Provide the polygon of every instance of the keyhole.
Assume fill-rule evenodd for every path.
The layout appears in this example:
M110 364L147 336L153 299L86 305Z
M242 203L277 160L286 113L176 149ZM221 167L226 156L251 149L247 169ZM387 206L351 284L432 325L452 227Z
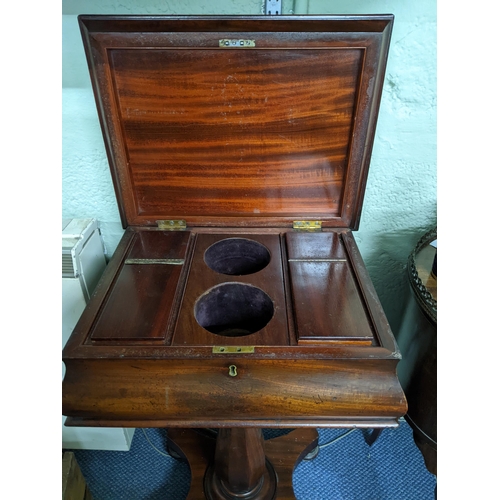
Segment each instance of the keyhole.
M237 376L237 367L234 365L230 365L229 368L229 375L233 377Z

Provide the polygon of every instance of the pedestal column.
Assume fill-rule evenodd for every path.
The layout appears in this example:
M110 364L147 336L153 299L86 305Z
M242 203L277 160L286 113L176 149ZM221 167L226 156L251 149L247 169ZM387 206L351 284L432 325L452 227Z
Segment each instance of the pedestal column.
M255 428L220 429L216 441L207 434L187 429L168 429L169 451L187 460L191 471L191 485L187 500L295 500L292 477L294 468L305 456L318 446L318 434L315 428L301 428L279 437L264 441L261 429Z
M214 462L209 468L205 477L205 493L210 500L225 500L240 499L251 500L255 499L266 500L275 498L276 484L276 475L273 467L266 459L264 449L264 441L261 429L255 428L232 428L220 430L216 441Z

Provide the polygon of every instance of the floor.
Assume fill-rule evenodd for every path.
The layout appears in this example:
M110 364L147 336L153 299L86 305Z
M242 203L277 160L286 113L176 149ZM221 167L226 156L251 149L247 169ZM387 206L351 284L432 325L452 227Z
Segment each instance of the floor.
M422 457L413 440L411 427L403 420L398 428L384 430L372 447L367 444L368 431L357 429L350 432L344 429L319 429L320 452L314 460L302 461L295 470L293 484L297 500L434 500L436 478L427 471ZM95 500L185 500L189 488L190 472L187 465L165 454L166 429L136 429L131 448L129 452L73 450L92 494ZM277 431L264 431L265 438L273 437Z

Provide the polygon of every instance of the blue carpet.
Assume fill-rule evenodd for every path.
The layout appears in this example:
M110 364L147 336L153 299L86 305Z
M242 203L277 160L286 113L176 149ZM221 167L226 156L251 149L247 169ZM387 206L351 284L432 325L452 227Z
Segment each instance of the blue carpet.
M375 443L370 447L364 442L367 431L358 429L331 445L321 449L317 457L309 461L302 461L295 470L293 483L297 500L434 500L435 477L427 471L422 456L414 443L411 429L405 421L396 429L385 429ZM141 430L137 429L129 452L73 450L80 467L95 500L185 500L189 489L190 471L186 464L160 454L151 447ZM160 451L165 452L166 431L162 429L145 429L150 440ZM318 429L320 446L346 433L346 429ZM265 432L265 438L273 437L277 432Z

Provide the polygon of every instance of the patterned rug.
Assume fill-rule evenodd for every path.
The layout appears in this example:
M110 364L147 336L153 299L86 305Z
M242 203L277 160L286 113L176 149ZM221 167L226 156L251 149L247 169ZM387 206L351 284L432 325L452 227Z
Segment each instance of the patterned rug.
M369 431L357 429L349 433L344 429L319 429L320 452L315 459L301 462L295 470L293 484L297 500L434 500L436 478L426 470L423 458L414 443L411 429L405 421L396 429L385 429L371 447L364 441ZM146 429L146 437L141 429L136 429L130 451L126 452L106 451L73 450L80 467L95 500L184 500L189 492L190 472L187 465L168 456L163 455L166 451L166 431L162 429ZM277 436L277 431L264 431L265 439Z

